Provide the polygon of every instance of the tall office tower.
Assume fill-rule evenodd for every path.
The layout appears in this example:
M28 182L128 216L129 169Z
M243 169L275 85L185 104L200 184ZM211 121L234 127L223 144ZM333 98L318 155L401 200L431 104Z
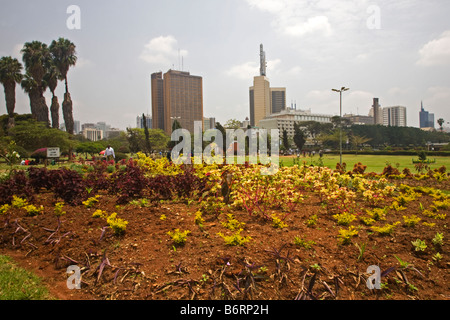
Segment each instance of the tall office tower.
M373 111L374 123L375 125L380 124L382 125L383 123L383 112L381 107L379 104L379 98L374 98L373 101L373 107L372 105Z
M270 88L271 96L271 114L281 112L281 111L286 109L286 88Z
M263 49L262 43L260 46L260 75L254 77L253 86L249 88L250 108L250 126L259 126L259 122L266 117L273 113L277 113L286 108L286 88L270 88L270 84L269 80L266 76L266 69L267 65L266 60L266 55Z
M178 121L183 129L187 129L192 135L194 131L194 122L199 121L203 123L203 95L202 91L203 84L202 77L190 75L189 72L170 70L164 74L164 129L166 133L170 135L172 132L172 126L175 120ZM156 118L154 114L152 118Z
M400 106L392 106L394 107L389 107L383 108L383 125L387 126L406 127L407 125L407 120L406 107Z
M421 111L419 112L420 124L420 128L435 128L434 119L434 114L430 113L424 109L423 105L423 101L421 104Z
M164 84L162 72L158 72L160 73L155 73L151 75L151 84L152 106L152 128L165 130L164 121Z

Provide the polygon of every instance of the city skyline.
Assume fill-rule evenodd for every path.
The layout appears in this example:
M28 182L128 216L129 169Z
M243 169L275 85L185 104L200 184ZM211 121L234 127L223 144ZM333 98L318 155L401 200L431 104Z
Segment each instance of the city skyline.
M120 129L134 126L136 115L151 113L150 75L158 70L179 69L203 76L204 86L204 114L213 117L222 124L231 119L242 121L249 115L248 89L255 75L259 74L258 46L263 42L266 53L267 65L266 74L271 83L280 84L286 88L286 105L295 100L298 109L312 109L313 113L339 114L339 99L331 92L332 88L344 86L351 88L343 96L343 114L368 114L374 97L379 97L385 106L407 106L408 126L419 127L419 113L422 100L436 119L450 120L450 80L446 75L450 70L450 27L445 13L450 11L450 3L444 0L420 1L379 1L353 0L339 2L320 0L311 1L308 7L304 2L285 0L230 0L225 2L203 1L173 1L169 2L141 1L126 2L50 1L2 1L0 56L13 56L21 60L20 50L25 42L38 40L48 44L59 37L68 38L77 45L78 63L68 74L70 90L74 104L74 117L82 122L105 121ZM80 29L71 30L66 26L69 15L66 10L72 3L80 7ZM16 113L29 113L29 99L18 85L16 91ZM6 113L3 90L0 94L0 114ZM56 93L62 101L63 84L59 83ZM51 103L51 93L46 91L47 105Z

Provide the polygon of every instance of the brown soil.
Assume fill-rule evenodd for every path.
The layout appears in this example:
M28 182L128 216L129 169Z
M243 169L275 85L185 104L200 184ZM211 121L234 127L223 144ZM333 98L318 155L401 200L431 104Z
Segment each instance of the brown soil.
M256 300L331 299L347 300L386 299L396 300L417 299L443 300L450 298L449 283L448 235L447 230L449 210L440 210L448 215L444 221L419 215L419 202L428 209L433 199L426 195L408 205L406 211L390 212L385 223L403 220L401 216L415 214L423 219L414 227L398 226L392 235L381 237L359 222L353 224L360 226L359 234L347 245L338 244L337 237L340 228L313 193L308 194L304 201L286 220L288 227L283 229L274 228L270 222L244 212L232 212L238 221L246 223L242 236L251 236L252 240L243 246L227 246L218 233L231 234L221 223L226 217L203 216L206 220L202 229L194 223L194 215L198 208L196 204L174 203L159 203L146 207L128 204L117 208L114 197L102 193L99 203L93 208L65 206L60 229L47 241L52 232L58 225L53 209L55 201L52 193L40 193L32 203L44 206L46 213L30 218L23 209L11 209L9 217L2 216L0 231L0 252L11 256L22 266L41 276L54 298L66 300L120 299L125 300L181 300L252 299ZM106 226L105 220L91 217L96 208L110 213L117 212L119 217L129 222L125 235L115 236L109 227L101 240L102 228ZM378 265L383 272L395 267L382 280L383 290L371 290L366 287L367 269L371 265ZM75 264L82 268L82 290L69 290L66 285L67 276L66 267ZM191 231L184 246L175 246L167 232L176 229ZM415 252L411 240L424 239L428 246L424 253ZM306 249L293 243L295 235L314 242L311 249ZM444 232L444 245L437 249L431 241L437 232ZM308 227L304 222L315 213L319 218L316 226ZM358 261L359 250L356 245L367 244L362 260ZM395 256L411 265L403 270ZM432 258L438 251L443 257L438 263ZM107 258L108 263L100 274L99 265ZM424 226L422 222L436 223L434 227ZM281 252L278 258L271 253ZM159 219L164 213L166 220Z

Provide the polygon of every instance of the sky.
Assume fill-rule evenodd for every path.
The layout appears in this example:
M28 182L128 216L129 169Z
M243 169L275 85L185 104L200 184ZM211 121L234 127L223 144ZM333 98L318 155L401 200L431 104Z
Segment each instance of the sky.
M136 117L142 113L151 114L151 94L150 77L152 73L172 69L187 71L203 78L204 117L214 117L223 124L230 119L244 120L249 114L249 87L253 85L253 77L259 75L259 45L263 44L268 62L267 75L272 87L286 87L288 107L294 102L298 108L320 114L339 115L339 95L330 89L346 87L351 89L343 94L343 114L349 113L367 115L376 96L382 107L401 105L407 107L408 126L418 127L421 100L426 110L449 122L450 116L450 0L345 0L341 1L321 0L130 0L87 1L81 0L18 0L10 1L0 0L0 56L12 56L22 61L20 51L25 42L36 40L49 44L60 37L69 39L76 45L78 62L68 73L68 81L74 108L74 118L82 123L94 123L103 121L118 129L136 126ZM16 91L16 113L31 113L28 97L18 85ZM0 89L0 114L6 114L5 94ZM64 84L60 81L56 93L61 103L63 99ZM46 91L47 104L51 105L51 94Z

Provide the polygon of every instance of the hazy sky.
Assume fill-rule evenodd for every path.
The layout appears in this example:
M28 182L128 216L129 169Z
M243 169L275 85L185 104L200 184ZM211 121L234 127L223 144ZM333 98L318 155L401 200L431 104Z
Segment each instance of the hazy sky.
M37 40L50 44L52 40L62 37L69 39L77 45L78 64L68 73L69 87L74 103L74 117L83 123L104 121L118 128L134 127L137 115L151 111L150 75L155 72L181 68L203 78L204 116L213 116L222 123L232 118L243 121L249 114L248 88L253 84L253 77L259 74L259 45L263 43L268 62L267 74L272 87L287 87L287 105L296 100L298 109L310 109L316 113L339 115L339 95L330 89L345 86L352 89L344 94L343 113L368 114L374 97L379 97L382 107L400 105L408 107L408 126L419 126L418 113L423 99L425 109L450 122L450 0L350 0L338 1L316 0L166 0L91 1L73 0L6 1L0 0L0 56L13 55L21 60L20 50L25 42ZM20 113L30 112L28 97L18 85L16 111ZM66 22L76 22L67 10L71 4L80 7L80 29L69 29ZM7 113L2 89L0 95L0 114ZM56 93L62 102L64 85L60 82ZM47 104L51 103L50 92L46 92Z

